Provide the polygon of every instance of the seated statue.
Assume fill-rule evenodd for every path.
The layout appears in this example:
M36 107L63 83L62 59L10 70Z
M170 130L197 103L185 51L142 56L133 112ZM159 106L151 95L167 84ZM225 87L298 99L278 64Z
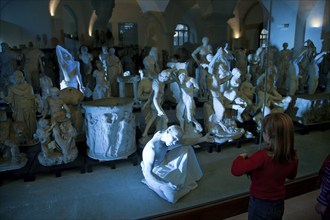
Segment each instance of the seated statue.
M182 139L183 133L180 127L176 125L172 125L164 130L158 131L146 145L142 153L142 158L141 167L144 178L141 182L146 184L150 189L157 193L160 197L169 202L175 203L182 197L198 186L196 181L200 180L203 174L196 157L193 149L190 145L197 144L203 142L213 142L213 138L209 134L195 139Z
M82 79L80 71L80 64L79 62L74 60L74 58L69 52L69 51L57 44L56 49L56 54L60 69L60 88L61 90L68 87L72 87L78 89L84 94L85 90Z

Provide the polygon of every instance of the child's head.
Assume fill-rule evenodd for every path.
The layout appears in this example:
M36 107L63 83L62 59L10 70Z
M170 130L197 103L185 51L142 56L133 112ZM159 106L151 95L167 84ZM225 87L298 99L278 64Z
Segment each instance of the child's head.
M264 118L262 123L263 129L263 136L266 143L270 148L272 155L273 160L280 163L289 161L295 158L294 141L294 127L293 123L291 119L287 114L283 113L271 113Z

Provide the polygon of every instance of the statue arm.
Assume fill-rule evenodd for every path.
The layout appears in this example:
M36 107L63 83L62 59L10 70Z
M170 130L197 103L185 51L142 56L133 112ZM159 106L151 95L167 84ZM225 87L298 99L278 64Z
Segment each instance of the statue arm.
M197 49L195 49L191 55L192 57L199 66L200 63L196 55L200 52L200 51L201 50L199 46Z
M181 138L183 139L179 142L183 145L194 145L205 142L212 143L214 143L214 137L209 133L207 133L207 134L201 137L193 138Z
M153 98L153 103L157 111L158 116L166 115L165 114L165 113L162 108L161 105L161 97L159 89L159 85L155 82L153 84L154 95Z
M149 185L153 188L156 189L160 189L162 186L167 184L167 183L156 176L152 171L154 164L156 153L151 145L153 145L154 144L152 140L148 142L144 149L142 154L143 164L143 174L148 184Z

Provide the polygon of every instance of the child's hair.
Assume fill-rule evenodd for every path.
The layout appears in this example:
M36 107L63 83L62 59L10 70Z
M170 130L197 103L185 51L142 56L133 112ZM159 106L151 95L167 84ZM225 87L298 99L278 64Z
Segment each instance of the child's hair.
M284 163L296 158L296 152L294 148L294 127L293 123L291 119L287 114L283 113L271 113L264 118L262 122L263 130L269 137L270 145L270 149L272 160L279 163Z

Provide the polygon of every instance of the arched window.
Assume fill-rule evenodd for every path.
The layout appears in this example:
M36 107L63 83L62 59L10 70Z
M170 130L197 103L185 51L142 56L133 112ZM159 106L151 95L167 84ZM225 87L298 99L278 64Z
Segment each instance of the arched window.
M177 24L175 31L174 38L174 46L182 46L184 43L189 41L189 27L187 25L181 24Z

